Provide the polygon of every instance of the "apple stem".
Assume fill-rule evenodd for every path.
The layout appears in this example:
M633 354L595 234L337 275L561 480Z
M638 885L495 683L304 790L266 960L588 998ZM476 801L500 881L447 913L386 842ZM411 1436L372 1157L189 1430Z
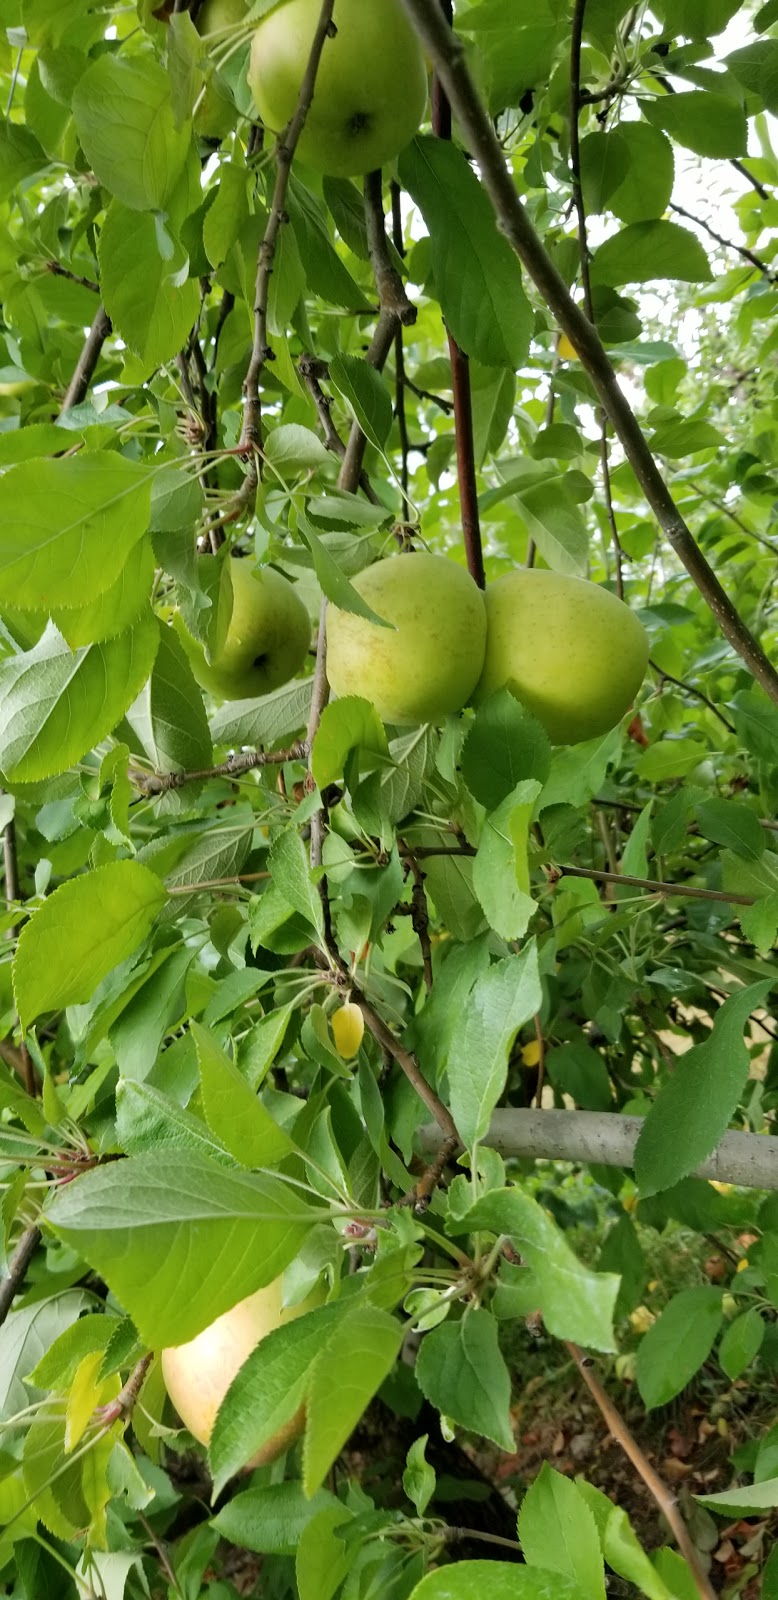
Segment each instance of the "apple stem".
M436 5L427 0L401 0L441 80L494 209L499 226L561 328L574 345L660 527L713 614L728 641L773 702L778 704L778 672L746 625L703 554L674 501L595 327L575 300L539 237L521 200L491 120L474 84L462 40L456 37Z

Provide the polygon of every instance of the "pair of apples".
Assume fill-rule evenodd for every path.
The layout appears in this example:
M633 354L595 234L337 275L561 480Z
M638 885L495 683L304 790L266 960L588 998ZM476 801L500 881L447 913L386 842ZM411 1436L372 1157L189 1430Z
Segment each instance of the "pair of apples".
M505 686L537 717L554 743L573 743L598 736L617 724L631 704L646 671L649 646L644 628L631 610L610 592L590 582L548 571L519 569L501 576L482 593L462 567L446 557L420 552L387 558L366 569L353 582L357 591L387 627L329 605L327 627L327 667L330 686L338 696L359 695L373 702L382 720L394 726L435 723ZM275 571L245 561L230 561L222 578L232 584L232 612L208 662L200 645L184 637L200 685L226 699L254 698L267 693L299 672L310 645L310 619L292 584Z
M325 40L315 84L314 95L297 148L301 161L333 177L351 177L375 170L393 160L419 129L427 104L427 74L423 54L399 0L337 0L334 16L335 32ZM258 23L252 37L248 82L263 124L273 133L280 134L294 115L321 11L321 0L283 0ZM245 21L250 0L207 0L198 15L198 30L216 46Z

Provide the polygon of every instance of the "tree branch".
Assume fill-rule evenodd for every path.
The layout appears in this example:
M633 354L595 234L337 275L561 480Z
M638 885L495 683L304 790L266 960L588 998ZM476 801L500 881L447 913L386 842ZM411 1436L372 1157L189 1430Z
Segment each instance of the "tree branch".
M711 238L726 249L736 253L748 262L771 282L776 282L776 276L760 258L747 247L728 239L717 232L707 221L688 210L683 206L671 200L668 205L668 209L692 222L702 230Z
M403 327L399 325L395 335L395 413L400 441L401 457L401 469L400 474L403 499L403 516L408 522L411 512L411 504L409 498L409 463L410 445L406 409L406 380ZM401 190L399 184L393 180L391 186L392 240L401 260L405 255L401 206Z
M377 1041L398 1064L433 1117L438 1127L447 1139L452 1141L452 1149L461 1147L462 1143L451 1114L424 1077L414 1056L402 1046L388 1026L362 993L351 984L351 998L360 1008L366 1025Z
M216 777L236 778L258 768L271 765L282 765L290 761L306 759L308 752L307 742L299 741L286 749L273 752L264 752L260 750L245 751L232 755L223 763L207 769L161 773L147 773L135 768L130 768L129 773L130 780L139 791L150 796L156 796L180 789L190 782L203 781Z
M469 359L447 329L447 338L452 375L458 483L464 545L468 571L480 588L485 589L485 579L477 488ZM432 127L437 137L448 142L452 135L451 108L443 81L436 71L432 100ZM441 26L451 31L453 25L453 0L438 0Z
M504 1108L495 1111L483 1143L508 1159L557 1160L631 1169L636 1146L645 1119L609 1112L599 1113L575 1110ZM714 1152L694 1170L693 1177L732 1183L745 1188L778 1190L778 1138L733 1130L726 1132ZM419 1133L424 1151L431 1155L439 1150L442 1136L438 1126L428 1125Z
M380 310L394 317L401 326L412 326L417 320L417 309L408 299L402 280L391 260L385 226L382 177L380 170L366 174L364 185L365 216L369 256L377 288Z
M676 884L630 876L618 873L569 865L546 867L550 883L555 884L562 876L582 878L607 884L620 884L648 891L653 894L704 900L729 904L750 906L756 904L756 897L707 889L691 885Z
M20 900L15 821L13 816L3 828L3 854L6 902L9 909ZM18 1051L21 1073L27 1093L35 1097L38 1087L36 1073L26 1044L23 1040ZM12 941L18 937L18 926L12 926L8 934ZM7 1051L3 1050L4 1059L9 1060Z
M251 358L243 385L244 409L240 448L250 459L249 480L255 484L257 471L256 457L261 441L261 407L259 383L265 363L274 357L268 342L268 294L280 229L287 219L285 205L293 158L313 97L316 77L325 41L333 33L332 19L334 0L323 0L295 112L276 145L276 179L265 232L259 249L254 303L254 334Z
M493 204L501 228L558 322L574 345L621 442L638 481L664 533L717 620L730 643L772 700L778 703L778 673L744 623L696 543L673 500L596 331L581 308L575 304L560 273L548 255L521 201L490 119L477 94L465 56L464 44L451 33L434 0L401 0L443 84Z
M101 353L104 342L112 330L112 325L102 305L97 310L61 405L60 417L85 399Z
M690 695L705 704L729 731L733 735L736 731L734 726L724 714L705 693L684 680L678 679L650 659L648 664L657 674L660 680L660 690L662 681L669 682L682 689Z
M298 371L307 387L316 410L326 447L343 462L346 454L346 445L332 421L331 410L331 399L322 389L320 380L327 375L326 364L311 355L305 355L298 361ZM364 468L359 475L359 486L371 504L377 505L381 503Z
M594 1372L592 1359L571 1342L565 1340L565 1346L594 1399L612 1435L637 1471L669 1525L679 1549L690 1569L702 1600L716 1600L716 1594L701 1567L697 1550L681 1515L676 1497L653 1468L632 1434L622 1416L605 1392Z
M41 1233L36 1224L24 1230L9 1265L8 1276L0 1280L0 1327L4 1323L10 1311L15 1297L23 1283L30 1263L41 1240Z

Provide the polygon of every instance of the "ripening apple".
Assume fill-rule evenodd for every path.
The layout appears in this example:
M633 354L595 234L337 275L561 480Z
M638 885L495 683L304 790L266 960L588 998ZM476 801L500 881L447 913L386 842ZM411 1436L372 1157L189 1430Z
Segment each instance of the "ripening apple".
M221 699L234 700L261 697L293 678L303 665L310 645L311 627L308 613L293 584L269 567L258 567L247 558L228 562L232 585L232 610L226 631L213 648L209 662L202 646L188 634L179 621L178 632L186 649L196 679L201 686Z
M330 604L327 621L327 668L330 685L338 696L361 695L372 702L383 721L393 724L434 723L461 709L470 699L483 665L486 634L486 618L483 595L467 572L453 561L441 556L421 552L388 557L365 570L353 580L354 587L377 615L395 626L387 628Z
M196 24L197 32L207 40L210 35L221 35L243 22L247 13L249 0L206 0L198 11Z
M427 99L427 75L422 51L400 0L337 0L335 11L336 36L325 39L311 106L297 147L301 160L331 176L346 177L371 172L392 160L414 136L423 118ZM248 81L263 124L278 135L294 115L321 10L320 0L285 0L258 23L252 44Z
M358 1053L364 1033L364 1019L360 1006L348 1000L334 1012L330 1020L331 1029L338 1053L343 1060L351 1060Z
M209 1444L218 1410L236 1374L259 1343L271 1332L310 1309L316 1295L294 1307L283 1308L280 1277L234 1306L188 1343L163 1350L161 1358L162 1373L169 1397L188 1431L202 1444ZM271 1437L247 1466L252 1469L273 1461L293 1444L303 1430L305 1415L303 1407Z
M486 588L487 642L483 670L474 698L475 704L505 686L539 719L554 743L574 743L598 736L616 725L630 706L646 672L649 643L644 628L632 611L610 592L592 582L547 571L522 569L506 573Z

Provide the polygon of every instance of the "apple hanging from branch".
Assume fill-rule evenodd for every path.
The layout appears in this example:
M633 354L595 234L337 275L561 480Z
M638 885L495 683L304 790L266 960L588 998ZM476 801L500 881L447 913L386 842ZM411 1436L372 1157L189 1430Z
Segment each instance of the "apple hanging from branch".
M251 560L235 559L226 564L222 581L232 581L232 605L227 626L220 630L209 660L201 643L192 637L179 615L176 625L196 679L201 686L219 698L227 700L258 698L279 687L297 674L305 661L311 638L311 625L308 613L293 584L271 567L258 567Z
M394 159L415 134L423 118L427 100L427 74L423 54L400 0L338 0L335 17L336 34L325 41L313 98L296 151L302 161L331 176L348 177L372 171ZM261 120L272 133L280 134L295 113L321 9L320 0L284 0L258 23L253 39L248 80Z

